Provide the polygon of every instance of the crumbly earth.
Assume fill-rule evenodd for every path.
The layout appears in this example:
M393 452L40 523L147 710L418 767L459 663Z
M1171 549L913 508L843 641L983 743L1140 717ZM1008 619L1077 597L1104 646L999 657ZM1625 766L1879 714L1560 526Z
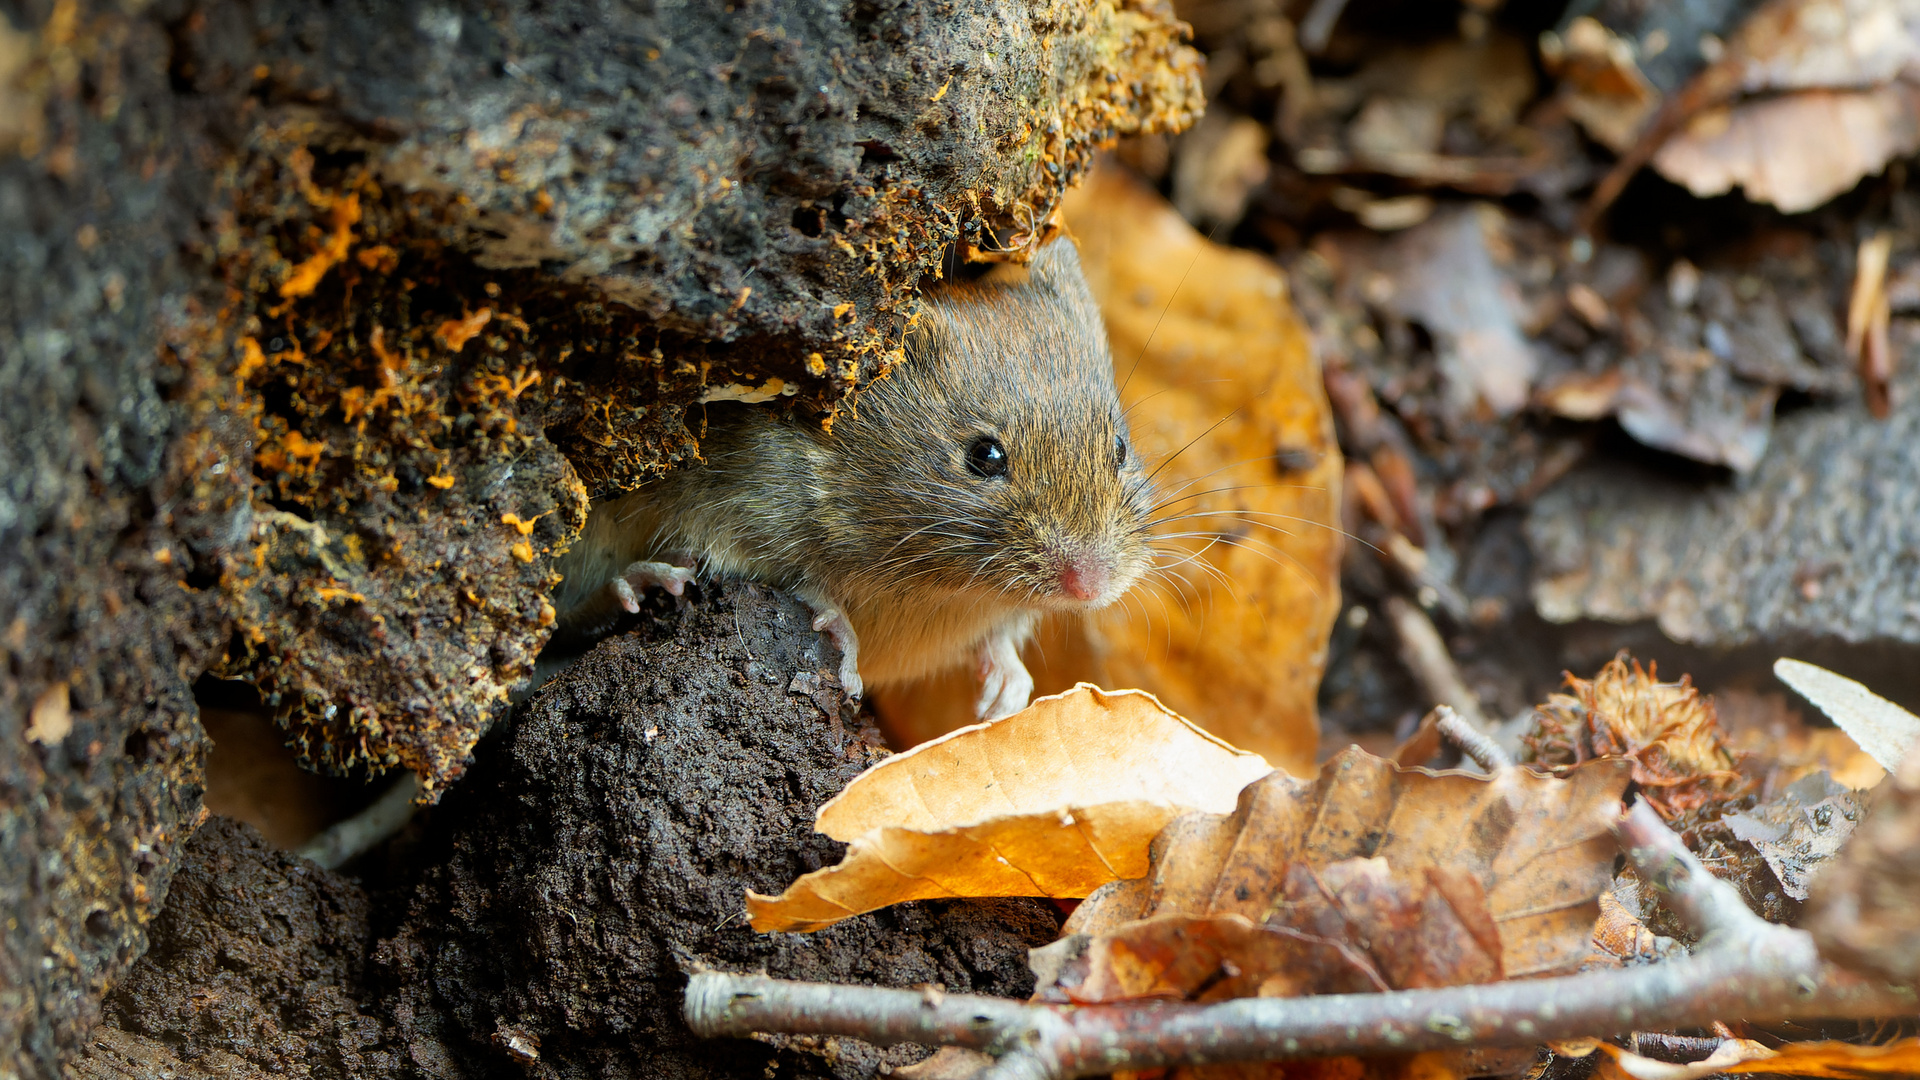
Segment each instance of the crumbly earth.
M660 599L630 632L604 642L537 694L482 751L470 778L430 812L410 843L415 882L397 881L371 901L357 882L270 847L250 826L215 817L190 842L150 950L108 1001L108 1020L76 1074L86 1080L165 1074L334 1078L542 1076L757 1079L765 1075L866 1078L919 1055L843 1041L697 1042L679 1018L686 969L702 966L803 978L1026 996L1033 988L1026 950L1057 937L1058 916L1042 901L919 903L862 916L815 935L757 934L743 923L744 891L776 892L797 875L837 860L843 846L811 831L815 809L883 751L843 723L837 650L810 628L810 612L791 597L733 584L687 604Z
M152 946L107 1001L107 1022L121 1032L161 1043L188 1064L205 1070L230 1057L243 1060L266 1072L289 1077L392 1076L403 1060L389 1026L375 1015L362 979L369 934L370 907L364 890L354 881L274 848L251 825L216 816L203 825L186 846L167 906L152 928Z
M837 649L810 628L810 611L790 597L749 585L731 585L602 644L536 694L434 816L443 850L409 902L402 926L375 950L376 974L414 1062L435 1076L490 1076L507 1065L513 1038L539 1042L531 1074L552 1077L761 1077L779 1061L780 1075L871 1076L882 1058L858 1043L816 1044L817 1055L748 1041L697 1043L680 1019L680 997L690 965L770 972L778 976L1025 996L1033 988L1025 951L1057 936L1056 914L1041 901L919 903L865 915L813 935L757 934L743 923L744 891L777 892L796 876L838 860L843 846L811 831L814 810L878 756L875 747L842 724Z

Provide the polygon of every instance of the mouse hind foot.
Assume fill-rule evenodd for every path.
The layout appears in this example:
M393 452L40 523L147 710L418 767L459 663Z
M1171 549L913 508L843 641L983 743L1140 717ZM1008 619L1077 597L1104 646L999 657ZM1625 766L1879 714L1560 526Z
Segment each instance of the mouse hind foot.
M618 624L622 612L635 615L640 609L639 596L648 589L657 587L674 596L681 596L695 575L691 568L664 562L632 562L619 574L588 594L585 599L561 614L548 648L563 651L574 651L590 644L613 629Z
M683 596L686 585L693 581L694 573L690 567L655 561L641 561L630 564L606 586L615 601L629 614L637 614L639 610L638 593L657 586L673 596Z

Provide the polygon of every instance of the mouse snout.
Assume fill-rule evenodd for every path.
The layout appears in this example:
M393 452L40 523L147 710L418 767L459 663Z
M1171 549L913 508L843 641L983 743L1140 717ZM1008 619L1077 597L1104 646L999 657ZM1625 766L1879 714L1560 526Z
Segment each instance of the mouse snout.
M1065 595L1079 601L1091 601L1104 595L1108 590L1113 574L1108 562L1090 547L1074 547L1060 552L1057 564L1057 578L1060 591Z

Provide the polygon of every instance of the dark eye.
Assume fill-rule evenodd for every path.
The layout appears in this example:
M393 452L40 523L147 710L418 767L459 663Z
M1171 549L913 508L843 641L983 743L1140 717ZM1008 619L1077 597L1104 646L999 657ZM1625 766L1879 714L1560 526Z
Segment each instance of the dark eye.
M1003 445L996 437L982 435L976 438L967 446L966 461L968 469L977 476L984 478L1003 477L1008 473L1008 455Z
M1128 447L1124 436L1116 436L1114 451L1115 468L1124 468L1128 459Z

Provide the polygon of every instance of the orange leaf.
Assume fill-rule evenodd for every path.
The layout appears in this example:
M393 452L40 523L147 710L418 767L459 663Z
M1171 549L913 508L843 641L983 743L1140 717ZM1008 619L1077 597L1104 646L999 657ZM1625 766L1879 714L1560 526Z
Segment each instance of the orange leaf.
M1084 896L1107 882L1146 872L1148 844L1167 821L1196 809L1227 809L1243 785L1270 771L1263 758L1227 746L1136 690L1109 693L1087 686L1036 702L1011 718L973 726L886 760L864 773L818 812L816 829L851 845L843 863L803 876L777 898L748 894L748 909L756 930L813 930L867 910L913 899L964 896Z

